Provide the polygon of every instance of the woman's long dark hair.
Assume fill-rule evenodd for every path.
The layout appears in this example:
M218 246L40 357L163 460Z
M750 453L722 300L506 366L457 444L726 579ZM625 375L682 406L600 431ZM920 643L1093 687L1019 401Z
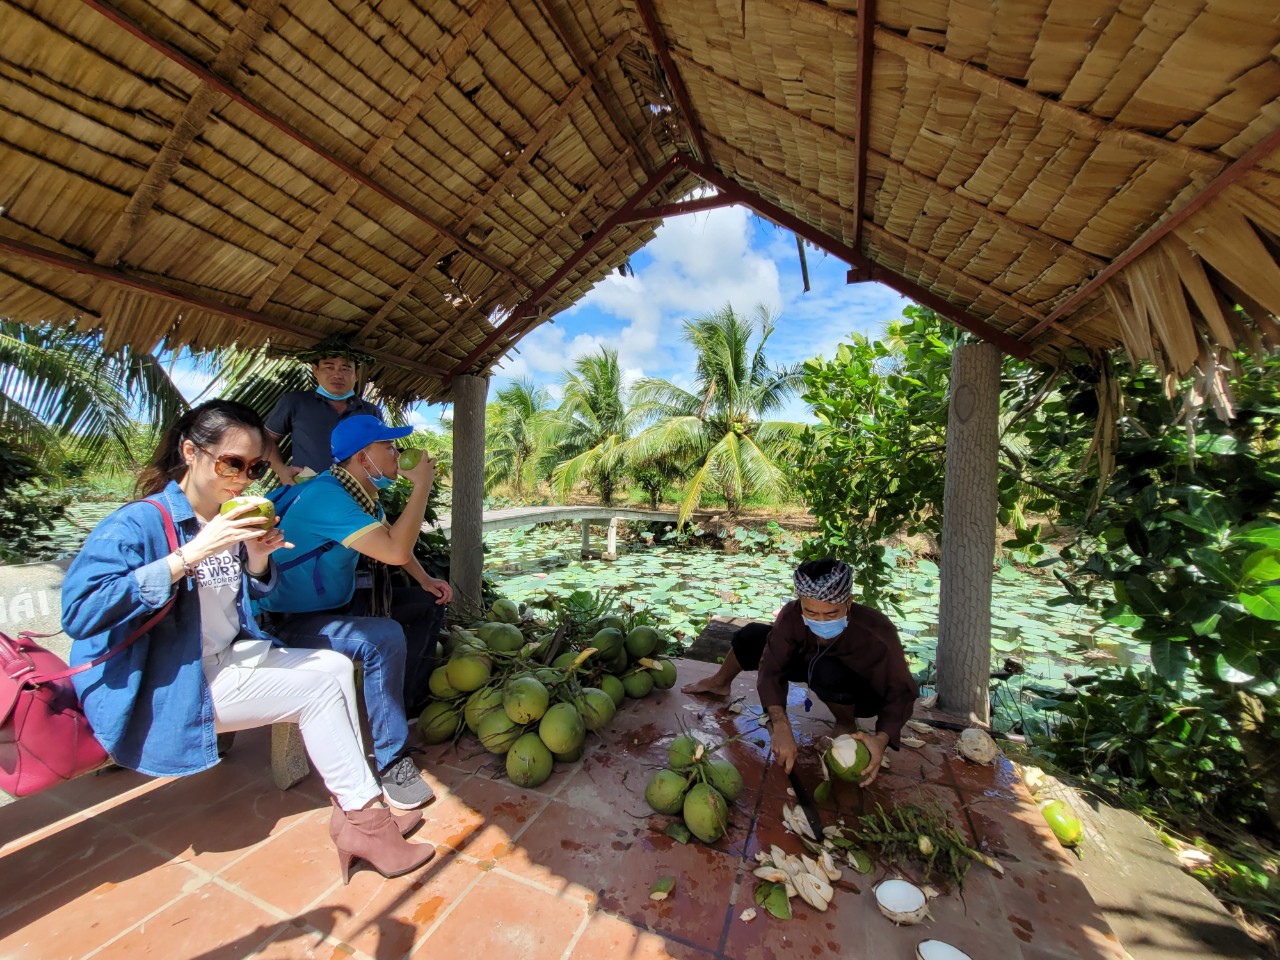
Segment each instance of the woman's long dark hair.
M181 480L187 468L181 449L183 440L190 440L198 446L208 449L220 443L228 430L238 428L256 431L265 444L268 440L265 426L257 413L245 404L229 400L218 399L209 401L191 409L168 428L136 483L135 494L140 499L159 493L171 480Z

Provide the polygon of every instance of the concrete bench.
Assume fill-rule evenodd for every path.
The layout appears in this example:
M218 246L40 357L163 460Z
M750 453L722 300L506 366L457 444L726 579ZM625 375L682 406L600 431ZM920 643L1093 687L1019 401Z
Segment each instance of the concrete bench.
M61 585L70 560L55 562L0 566L0 630L12 636L24 631L40 634L56 634L39 642L66 661L70 656L71 639L61 631ZM306 777L311 772L297 724L273 724L271 766L273 782L282 790L286 790ZM219 746L229 746L232 735L222 735Z

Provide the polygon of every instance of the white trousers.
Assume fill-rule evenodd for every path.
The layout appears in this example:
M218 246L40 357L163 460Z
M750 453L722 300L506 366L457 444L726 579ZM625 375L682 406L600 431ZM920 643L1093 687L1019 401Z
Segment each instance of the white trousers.
M260 663L249 665L237 663L235 654L229 650L218 656L205 658L203 665L212 696L217 733L231 732L282 722L297 723L308 754L322 780L344 810L360 809L383 792L369 769L360 733L352 660L331 650L286 649L272 646Z

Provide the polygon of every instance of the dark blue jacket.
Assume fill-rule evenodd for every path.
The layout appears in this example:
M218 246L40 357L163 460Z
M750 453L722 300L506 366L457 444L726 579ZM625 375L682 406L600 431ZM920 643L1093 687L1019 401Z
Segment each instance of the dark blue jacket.
M153 776L186 775L207 769L218 762L212 700L202 667L202 632L198 593L186 579L172 585L167 558L171 551L160 512L148 503L128 503L107 517L95 528L68 570L62 586L63 629L72 637L71 665L86 663L125 639L178 592L173 608L148 633L122 653L72 679L96 736L117 764ZM241 633L244 638L272 639L260 630L250 613L249 601L266 595L277 583L275 562L271 562L269 579L263 583L245 574L238 604ZM151 498L167 505L182 544L190 540L200 529L192 507L175 481Z

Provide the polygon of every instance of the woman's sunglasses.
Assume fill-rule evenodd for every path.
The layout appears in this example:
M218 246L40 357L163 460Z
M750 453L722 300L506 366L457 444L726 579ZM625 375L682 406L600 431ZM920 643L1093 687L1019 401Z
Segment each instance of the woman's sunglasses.
M239 456L231 454L222 454L215 457L204 447L193 443L199 451L212 458L214 462L214 471L219 477L226 478L236 477L243 473L250 481L255 481L263 477L269 468L269 462L264 459L256 459L250 462Z

